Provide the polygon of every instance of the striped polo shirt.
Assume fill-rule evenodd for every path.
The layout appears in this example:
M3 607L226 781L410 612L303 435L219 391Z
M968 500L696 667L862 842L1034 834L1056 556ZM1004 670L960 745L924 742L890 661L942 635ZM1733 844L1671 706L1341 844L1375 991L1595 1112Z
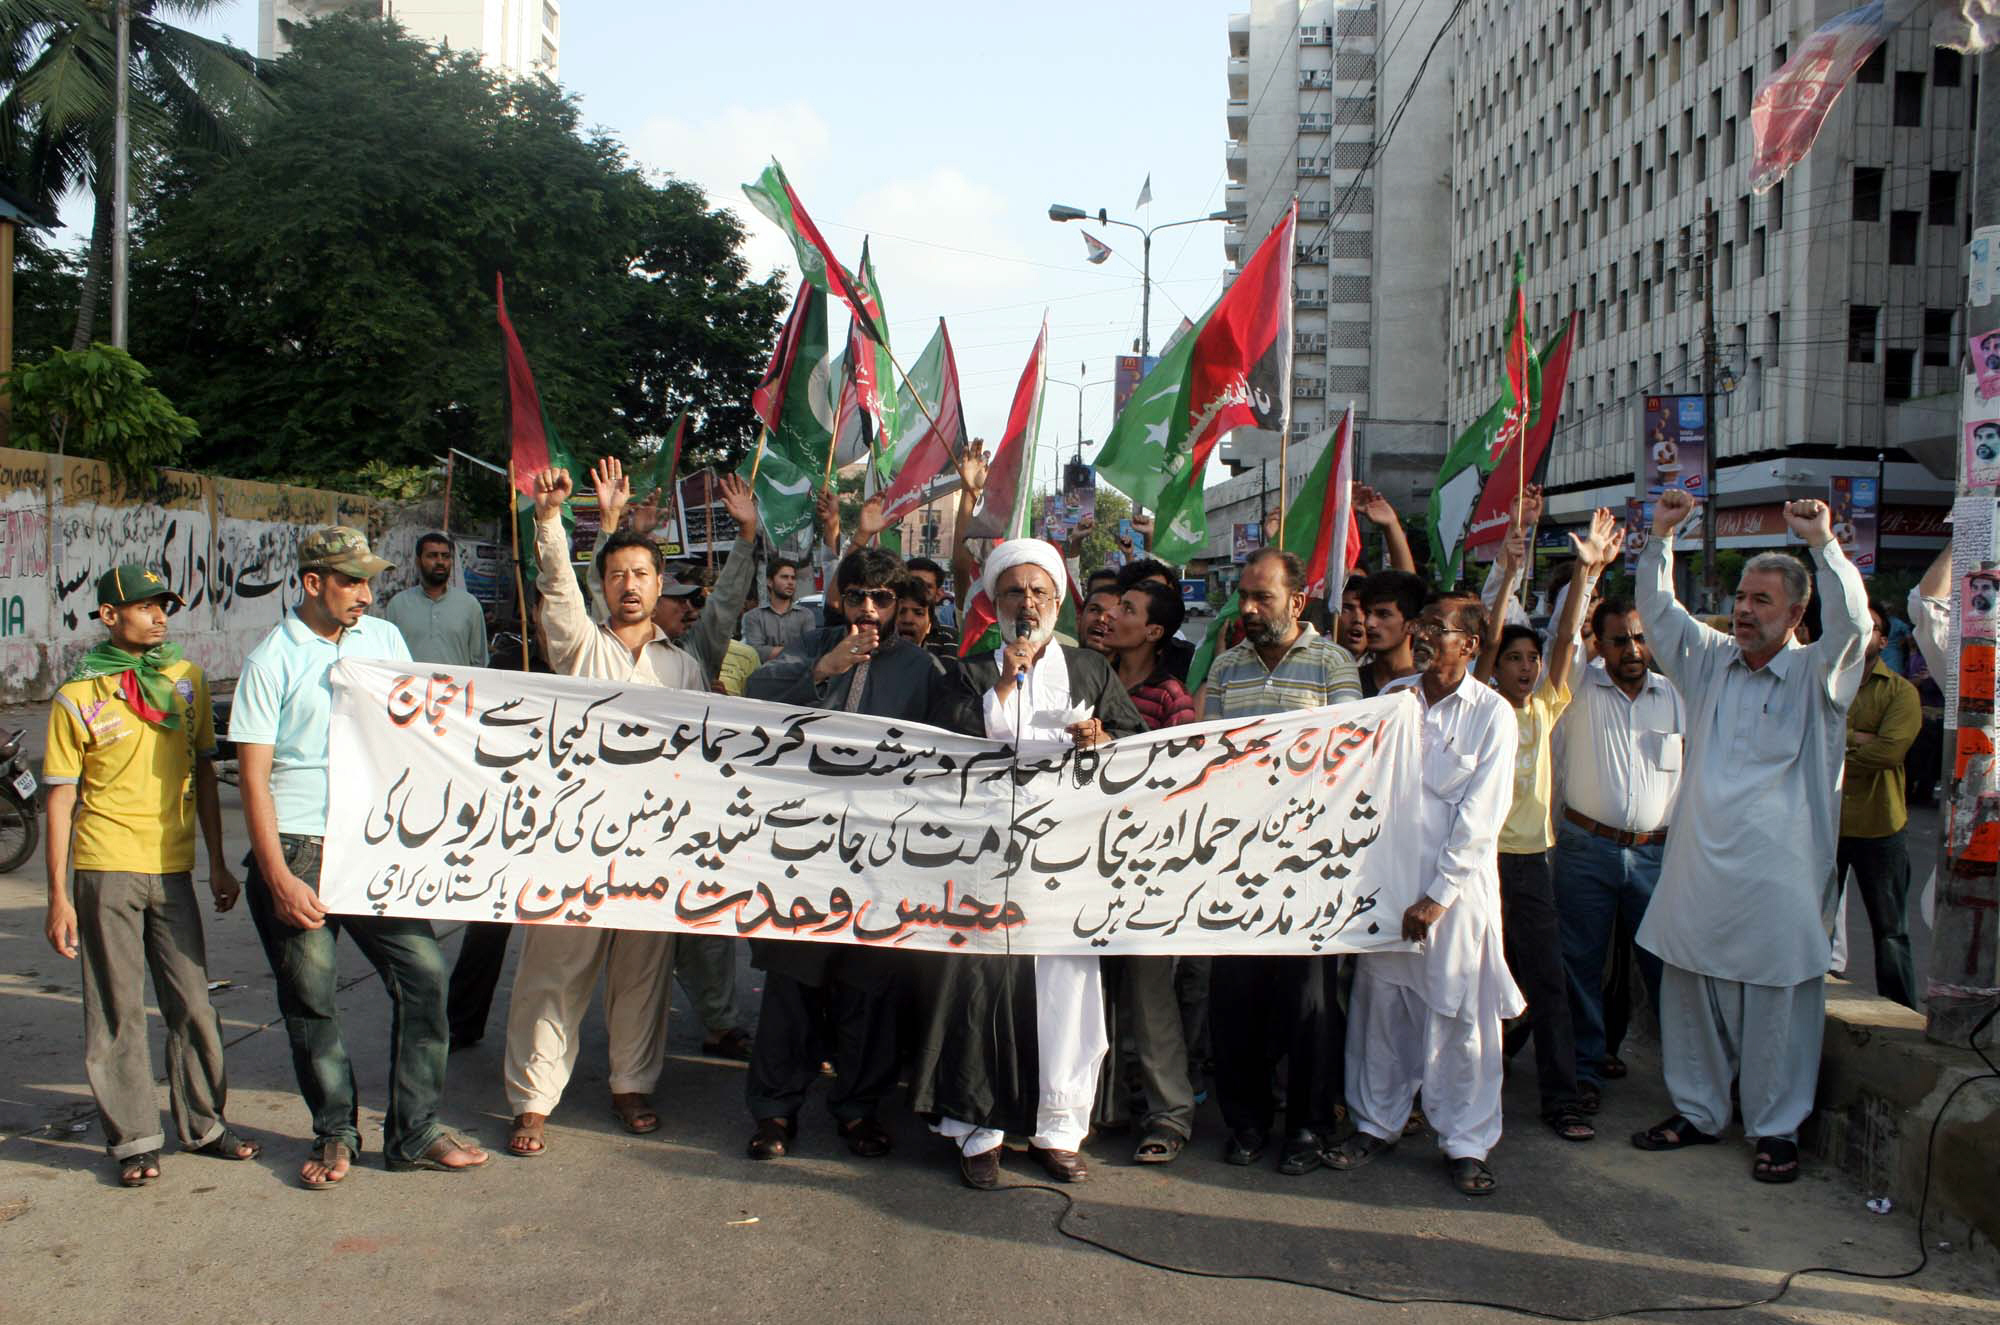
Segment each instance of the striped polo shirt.
M1359 674L1351 654L1302 621L1299 635L1275 668L1268 669L1248 638L1218 657L1205 680L1203 719L1237 718L1305 709L1362 698Z

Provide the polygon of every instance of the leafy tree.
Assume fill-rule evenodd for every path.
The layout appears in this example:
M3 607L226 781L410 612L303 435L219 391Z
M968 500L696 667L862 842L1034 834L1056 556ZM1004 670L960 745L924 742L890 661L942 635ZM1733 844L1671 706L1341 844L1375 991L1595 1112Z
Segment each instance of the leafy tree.
M81 351L53 350L45 360L17 368L9 377L13 416L9 444L28 450L55 451L104 461L127 482L149 484L158 468L177 463L199 429L156 388L147 384L148 371L125 351L99 343Z
M115 4L104 0L0 0L0 150L0 157L18 185L47 207L75 188L95 194L91 238L75 311L72 351L89 346L108 274L113 227L113 159L116 73ZM248 128L271 101L258 80L258 63L240 48L175 27L160 16L199 18L224 5L225 0L131 0L128 112L130 177L133 195L139 198L166 154L186 147L224 155L242 148Z
M603 131L580 132L577 104L545 79L508 81L480 67L474 56L424 46L391 23L335 17L296 29L293 51L268 69L281 104L240 159L184 152L145 221L133 285L134 342L204 428L198 463L238 475L301 474L333 484L368 458L396 466L434 463L449 447L504 460L503 370L493 305L496 272L505 275L509 312L532 364L548 420L579 458L648 453L682 407L694 410L689 449L732 459L754 435L749 401L783 305L777 280L748 284L737 221L685 182L649 179Z

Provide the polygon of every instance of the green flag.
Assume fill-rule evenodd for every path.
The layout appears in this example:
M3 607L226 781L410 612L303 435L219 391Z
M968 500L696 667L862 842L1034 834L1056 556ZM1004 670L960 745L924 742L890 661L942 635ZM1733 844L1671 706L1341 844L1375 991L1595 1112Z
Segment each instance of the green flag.
M1198 338L1193 333L1182 337L1139 383L1123 410L1119 413L1096 462L1097 477L1129 496L1137 506L1160 510L1162 499L1170 486L1185 490L1191 485L1192 450L1184 445L1188 410L1189 366ZM1162 510L1156 524L1156 547L1165 544L1166 516ZM1162 560L1175 560L1161 550Z
M763 446L760 460L755 447L739 466L738 474L753 485L758 505L760 525L773 546L781 551L794 551L815 522L814 493L820 485L823 470L804 468L783 452L767 444Z

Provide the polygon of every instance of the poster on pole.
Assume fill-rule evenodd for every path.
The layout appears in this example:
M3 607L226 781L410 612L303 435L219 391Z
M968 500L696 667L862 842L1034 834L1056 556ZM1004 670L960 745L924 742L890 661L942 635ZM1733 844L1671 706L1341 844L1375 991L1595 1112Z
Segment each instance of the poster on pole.
M1066 463L1063 472L1063 498L1078 520L1087 515L1094 520L1096 509L1096 481L1094 467L1078 458Z
M1232 554L1232 562L1239 564L1245 563L1262 545L1262 525L1258 522L1238 522L1233 525Z
M1686 492L1700 504L1708 497L1708 432L1705 400L1700 394L1647 396L1644 403L1639 472L1643 478L1642 496L1649 501L1655 500L1666 490L1673 487Z
M1114 415L1123 411L1140 382L1158 361L1158 356L1142 356L1134 354L1116 356L1114 360Z
M335 913L756 937L964 954L1276 954L1403 950L1402 915L1426 886L1421 815L1395 811L1421 801L1421 713L1412 691L1334 706L1189 725L1127 737L1088 752L1063 742L1021 747L908 722L618 681L343 659L330 672L329 810L321 897Z
M1864 576L1872 576L1876 571L1879 537L1879 483L1874 476L1832 476L1829 482L1829 502L1832 530L1844 553Z

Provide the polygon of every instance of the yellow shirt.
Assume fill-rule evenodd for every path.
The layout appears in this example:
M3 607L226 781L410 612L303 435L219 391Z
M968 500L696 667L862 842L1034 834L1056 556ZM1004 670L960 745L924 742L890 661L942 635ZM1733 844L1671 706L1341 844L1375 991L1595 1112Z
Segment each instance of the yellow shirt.
M205 675L198 666L184 659L163 669L185 706L180 727L171 731L145 721L122 699L119 676L74 681L60 687L50 713L44 771L46 783L78 785L79 794L74 826L73 865L81 869L159 874L176 873L193 869L196 815L192 764L196 755L212 755L215 749L213 717Z
M1556 676L1545 668L1541 679L1523 706L1516 708L1518 737L1512 806L1502 826L1498 843L1500 853L1533 854L1549 850L1554 843L1551 821L1552 779L1551 735L1555 724L1572 699L1565 677Z
M761 660L754 649L740 641L729 639L723 661L719 669L718 681L726 693L733 696L743 696L748 676L760 665Z

